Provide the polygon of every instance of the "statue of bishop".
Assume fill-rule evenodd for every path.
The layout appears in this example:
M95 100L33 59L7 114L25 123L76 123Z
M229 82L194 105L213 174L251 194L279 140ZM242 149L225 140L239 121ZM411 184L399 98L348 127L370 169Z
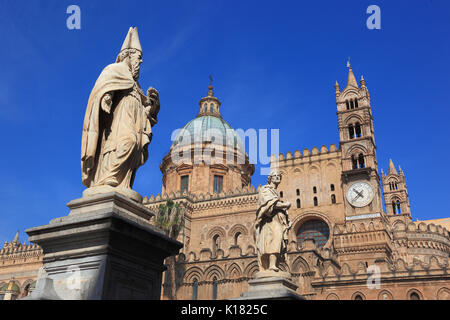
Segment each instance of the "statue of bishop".
M257 252L259 271L255 276L258 278L275 276L289 278L290 274L283 272L280 268L280 264L286 261L287 248L288 244L288 233L292 226L288 214L288 210L292 204L282 201L276 190L281 181L282 177L281 173L276 170L272 170L268 177L268 183L260 188L258 196L258 208L256 214L254 236Z
M136 192L132 188L137 169L146 162L148 155L148 146L152 138L152 128L157 122L157 117L160 107L158 91L150 87L145 95L138 82L140 66L142 62L142 50L136 28L130 28L115 63L106 66L99 76L89 97L83 126L81 158L82 180L87 189L83 192L83 196L89 196L101 193L116 191L138 202L142 202L142 197Z

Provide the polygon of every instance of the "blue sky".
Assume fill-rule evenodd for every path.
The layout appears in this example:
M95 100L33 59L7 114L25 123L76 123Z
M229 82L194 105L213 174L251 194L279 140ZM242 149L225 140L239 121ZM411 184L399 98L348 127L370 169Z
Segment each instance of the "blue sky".
M0 0L1 69L0 76L0 132L2 139L0 202L0 241L11 240L18 228L21 232L21 240L27 239L23 229L48 223L50 219L68 214L67 202L80 197L84 188L81 182L80 159L81 130L88 96L101 70L114 61L130 26L137 26L144 53L140 82L144 90L151 85L160 91L161 109L150 148L150 159L138 172L134 189L145 196L161 192L160 161L171 145L170 136L173 130L181 127L197 114L199 98L206 96L210 73L214 78L215 95L222 101L221 114L235 128L280 128L280 152L300 150L339 142L334 91L335 80L345 87L347 75L346 63L349 56L357 79L363 74L371 94L379 167L387 171L389 158L402 167L406 175L413 217L421 220L450 216L447 183L450 179L449 168L450 108L448 95L450 82L450 2L442 0L402 1L191 1L79 1L45 0L10 1ZM366 29L367 7L373 3L381 7L381 30ZM71 3L81 7L81 30L68 30L66 9ZM252 185L264 184L265 178L256 171Z

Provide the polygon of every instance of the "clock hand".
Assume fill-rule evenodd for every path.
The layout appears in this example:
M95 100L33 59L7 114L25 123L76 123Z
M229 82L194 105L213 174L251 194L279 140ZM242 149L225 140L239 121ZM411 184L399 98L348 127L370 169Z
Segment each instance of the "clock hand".
M358 194L354 197L356 198L353 198L351 202L354 203L354 201L360 197L364 198L363 197L363 190L360 191L362 192L359 192L354 189L352 190L356 193Z
M353 188L353 191L359 195L359 196L363 197L362 193L363 193L363 190L361 190L361 192L359 192Z

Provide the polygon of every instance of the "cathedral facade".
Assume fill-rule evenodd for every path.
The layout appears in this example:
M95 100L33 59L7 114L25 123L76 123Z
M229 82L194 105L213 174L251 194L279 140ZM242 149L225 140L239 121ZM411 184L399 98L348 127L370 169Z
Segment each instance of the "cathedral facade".
M449 255L450 251L450 218L446 219L413 222L406 182L405 173L390 160L386 174L378 167L370 94L363 77L358 83L350 66L346 86L342 91L336 82L335 89L340 144L285 153L272 158L271 167L281 172L282 180L278 188L280 198L291 203L289 214L292 225L289 236L287 260L280 268L292 274L292 279L298 286L297 292L307 299L316 300L332 299L361 300L450 299ZM144 198L144 205L155 211L169 199L183 206L185 214L185 227L178 240L185 244L177 259L175 280L166 273L162 294L163 300L172 297L171 282L176 281L177 299L230 299L239 297L248 287L248 282L258 270L256 251L253 235L259 188L252 187L251 180L254 169L239 137L222 117L220 112L221 104L210 85L207 96L199 101L200 110L197 116L185 126L175 138L169 152L162 160L160 168L162 173L162 194ZM13 299L26 295L32 288L40 266L42 253L38 247L31 245L21 245L16 239L0 250L0 298Z

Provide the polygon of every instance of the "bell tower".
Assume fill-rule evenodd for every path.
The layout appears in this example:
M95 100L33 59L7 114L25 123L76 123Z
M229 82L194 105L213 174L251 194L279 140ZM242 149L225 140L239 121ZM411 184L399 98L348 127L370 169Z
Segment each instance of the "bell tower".
M383 211L382 200L376 153L372 112L370 100L370 95L363 77L362 76L358 87L358 85L350 63L347 64L349 69L347 83L345 89L341 92L337 81L335 87L338 123L340 140L340 148L342 155L342 187L343 187L346 216L352 216L382 213Z
M406 183L405 175L400 166L399 167L399 171L397 171L394 164L390 158L389 165L388 173L389 174L385 175L382 169L381 174L383 186L383 191L386 209L386 213L389 215L402 215L408 217L411 221L411 215L409 199Z

